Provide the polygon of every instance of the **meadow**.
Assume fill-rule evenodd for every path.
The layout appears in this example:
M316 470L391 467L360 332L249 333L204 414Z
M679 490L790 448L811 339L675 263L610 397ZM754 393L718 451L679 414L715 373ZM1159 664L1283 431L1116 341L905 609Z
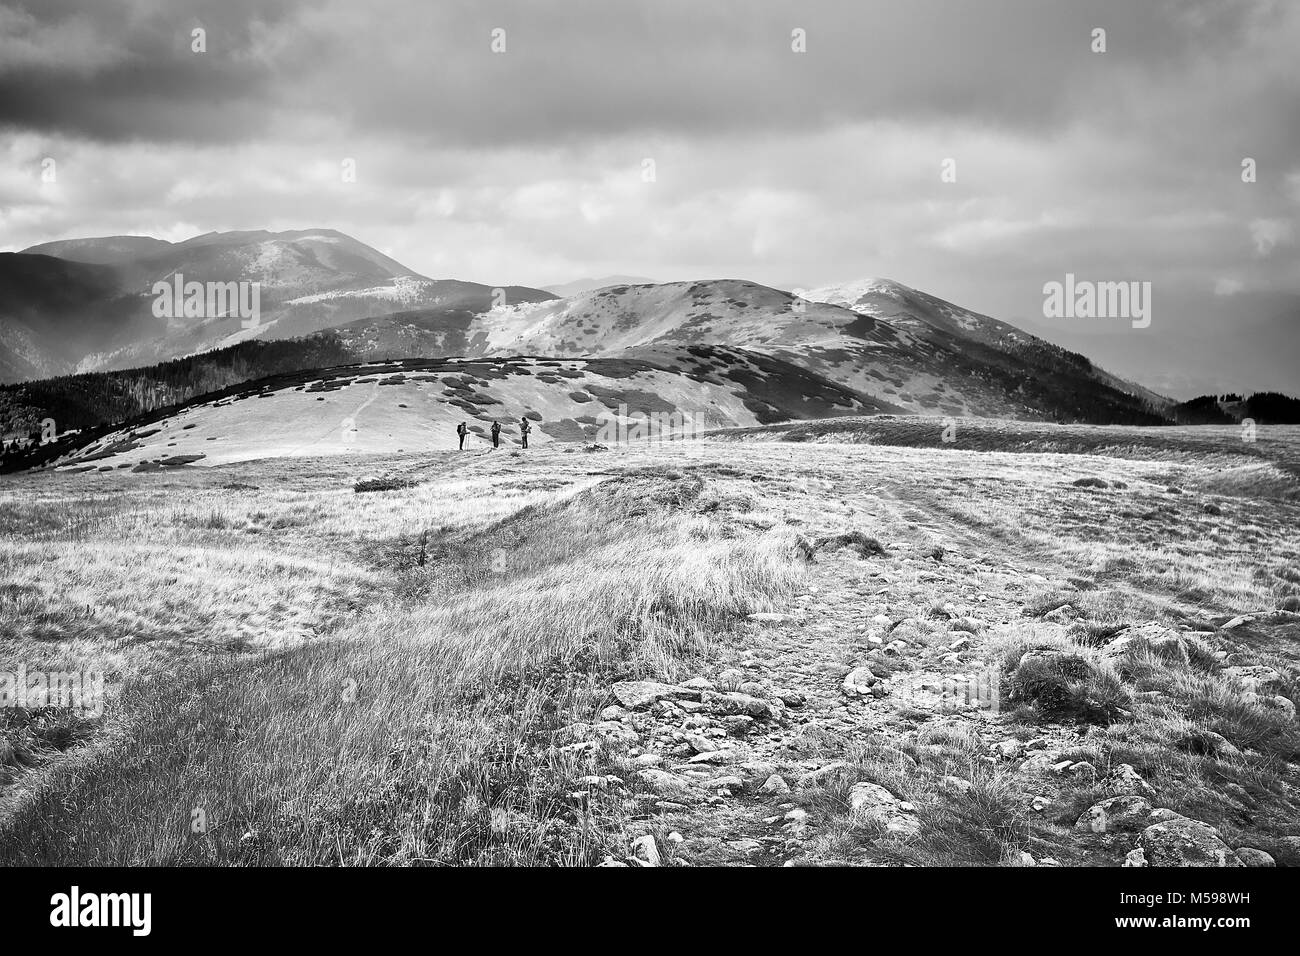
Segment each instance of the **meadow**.
M58 707L0 708L0 861L8 864L431 865L584 865L628 859L630 841L651 833L668 863L1023 863L1022 853L1067 864L1117 865L1126 847L1074 827L1120 763L1135 767L1165 805L1214 825L1232 846L1259 846L1285 862L1299 807L1300 545L1293 431L1275 431L1244 452L1234 433L1211 429L1129 429L1087 439L1047 426L999 426L1002 445L940 443L938 420L924 426L933 444L875 436L746 434L616 448L559 443L532 451L287 459L146 473L25 474L0 489L0 669L104 672L113 691L102 717ZM610 688L646 678L678 685L690 678L773 702L743 735L694 706L619 707ZM1002 676L1003 708L996 714L936 710L916 691L926 680L985 667ZM864 823L852 793L862 783L879 784L914 807L915 833ZM1147 621L1178 632L1182 653L1106 650L1116 633ZM889 695L845 702L840 686L848 669L866 665L887 676ZM1094 768L1091 773L1049 774L1036 751ZM1056 669L1030 675L1027 651L1055 649ZM721 748L708 780L680 768ZM690 783L667 800L656 767ZM792 782L788 791L762 789L774 774ZM880 549L840 547L853 534Z

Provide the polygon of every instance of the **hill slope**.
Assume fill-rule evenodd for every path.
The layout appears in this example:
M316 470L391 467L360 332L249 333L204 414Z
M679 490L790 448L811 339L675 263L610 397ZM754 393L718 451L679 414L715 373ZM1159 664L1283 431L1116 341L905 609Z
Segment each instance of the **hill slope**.
M740 347L764 352L804 366L833 381L912 411L968 416L1105 421L1138 424L1160 423L1167 400L1095 368L1089 361L1011 327L894 284L908 294L879 315L812 300L742 280L713 280L646 286L615 286L551 302L520 304L492 310L481 319L486 332L483 354L608 355L647 345L696 343Z
M519 445L519 420L526 415L533 423L531 443L594 440L612 442L651 436L668 427L680 433L787 420L890 411L890 407L769 356L730 349L695 346L682 349L658 348L639 358L581 359L512 358L464 360L408 360L293 372L233 387L168 412L144 417L126 427L97 435L59 460L60 466L112 469L198 462L208 464L272 457L394 452L457 447L456 425L464 420L473 434L469 444L482 448L493 420L501 422L503 445Z

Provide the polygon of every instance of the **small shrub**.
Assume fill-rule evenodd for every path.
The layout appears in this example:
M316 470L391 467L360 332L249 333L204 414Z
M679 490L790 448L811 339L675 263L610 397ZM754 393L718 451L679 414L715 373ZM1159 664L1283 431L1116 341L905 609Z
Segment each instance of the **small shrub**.
M1039 716L1050 720L1068 720L1105 725L1116 719L1129 701L1129 696L1118 675L1079 654L1052 648L1032 650L1022 656L1005 681L1005 697L1008 702L1030 705Z
M886 548L876 539L857 530L836 535L824 536L817 539L814 546L818 550L834 550L840 548L849 547L856 551L863 558L875 555L883 555L887 553Z
M398 476L383 476L379 477L359 479L354 485L354 492L359 493L400 490L417 486L420 482L416 479Z

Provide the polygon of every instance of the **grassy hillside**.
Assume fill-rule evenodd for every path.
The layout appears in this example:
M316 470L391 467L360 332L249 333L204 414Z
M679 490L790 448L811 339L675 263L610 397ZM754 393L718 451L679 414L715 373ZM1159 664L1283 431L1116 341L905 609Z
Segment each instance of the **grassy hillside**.
M1126 455L1099 445L1060 456L1074 430L1040 425L1039 450L870 446L848 441L647 443L600 452L555 443L523 456L426 451L381 460L400 485L370 494L352 490L374 457L275 460L181 471L22 475L0 494L1 660L37 669L98 669L113 689L102 718L54 706L0 712L0 863L87 865L141 863L392 865L620 863L1117 866L1137 852L1151 866L1178 864L1158 835L1169 819L1221 857L1300 865L1300 723L1300 552L1294 535L1300 504L1235 480L1241 459L1226 431L1218 451L1143 444L1136 429Z
M521 418L531 422L533 445L556 441L621 441L636 437L638 428L680 435L712 428L840 414L862 415L889 408L772 357L735 350L694 347L654 351L643 358L555 359L401 360L284 373L208 393L189 403L140 416L121 427L102 426L7 461L8 469L46 463L85 470L140 469L298 455L370 453L457 447L456 426L466 423L470 448L486 446L493 421L502 424L501 441L508 447L519 447Z

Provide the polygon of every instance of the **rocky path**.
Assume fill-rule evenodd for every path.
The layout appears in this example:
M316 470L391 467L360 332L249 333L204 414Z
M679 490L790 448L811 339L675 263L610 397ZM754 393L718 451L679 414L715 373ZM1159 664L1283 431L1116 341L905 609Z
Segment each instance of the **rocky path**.
M997 679L988 680L979 651L991 629L1018 619L1026 580L1047 581L1040 574L993 559L970 535L915 520L915 507L887 488L869 492L828 482L841 507L817 509L801 529L810 542L823 541L808 567L805 588L782 613L754 614L732 650L678 686L632 681L610 688L613 700L593 729L627 747L621 777L589 778L588 785L615 786L632 774L647 791L637 795L636 815L660 834L655 844L675 863L780 865L799 861L819 822L798 800L801 791L836 774L852 747L889 741L919 726L964 725L995 747L1002 741L995 699ZM848 804L904 833L918 825L910 805L879 787L862 781L844 795ZM881 530L882 554L871 544L834 542L843 531L846 511L865 527ZM643 841L636 852L645 857L651 850Z

